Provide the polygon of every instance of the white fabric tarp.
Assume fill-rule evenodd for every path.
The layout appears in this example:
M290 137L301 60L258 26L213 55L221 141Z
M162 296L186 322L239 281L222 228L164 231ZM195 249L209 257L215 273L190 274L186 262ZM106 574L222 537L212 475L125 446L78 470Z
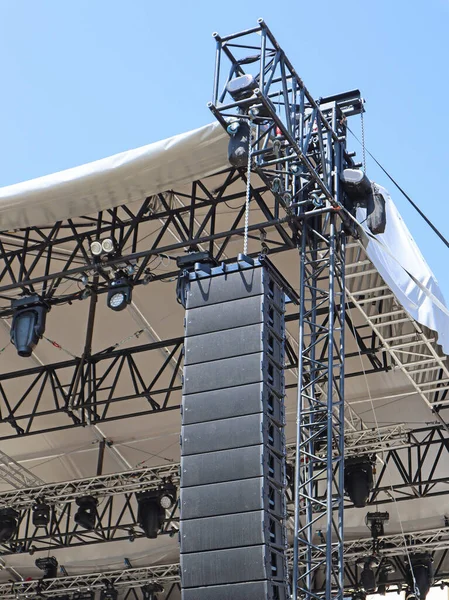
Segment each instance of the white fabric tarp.
M0 231L8 231L23 227L48 224L64 219L90 214L119 205L143 200L148 196L181 186L194 180L210 175L227 166L227 134L217 122L158 142L77 167L0 189Z
M198 129L130 151L64 171L0 189L0 231L7 231L23 227L53 223L59 220L90 214L126 203L142 200L148 196L179 187L194 180L206 177L227 167L227 134L217 122ZM416 321L437 332L439 341L445 353L449 355L449 311L445 308L443 298L437 282L387 192L382 187L386 200L387 224L385 233L377 236L366 234L367 254L400 303ZM359 210L357 217L362 224L365 214Z
M366 209L358 209L357 218L366 232L365 243L368 256L399 302L408 313L419 323L436 332L438 336L438 343L442 346L444 353L449 355L449 312L445 306L445 302L437 281L421 253L390 196L386 189L377 185L386 200L386 227L384 233L374 236L369 233L364 222L366 215Z

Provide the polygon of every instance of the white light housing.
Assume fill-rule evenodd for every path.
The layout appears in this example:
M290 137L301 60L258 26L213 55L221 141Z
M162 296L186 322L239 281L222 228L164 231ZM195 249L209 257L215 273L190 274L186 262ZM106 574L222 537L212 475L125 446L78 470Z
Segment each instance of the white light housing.
M100 241L93 241L90 246L90 250L92 255L94 256L98 256L101 255L102 251L102 245Z
M101 245L104 252L108 254L112 253L114 250L114 244L112 239L111 238L107 238L103 240Z

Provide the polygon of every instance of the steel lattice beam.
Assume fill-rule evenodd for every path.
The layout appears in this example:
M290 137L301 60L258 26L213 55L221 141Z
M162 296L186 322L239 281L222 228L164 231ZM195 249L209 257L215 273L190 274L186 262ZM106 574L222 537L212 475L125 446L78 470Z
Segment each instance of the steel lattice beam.
M181 388L179 377L182 365L184 338L175 338L131 347L108 348L101 352L48 365L42 365L13 372L0 374L0 423L10 425L10 432L4 427L0 433L0 439L8 439L20 436L42 433L114 420L179 409ZM358 329L354 328L350 330L361 345L360 352L373 364L373 372L385 371L385 366L378 362L376 352L365 346L362 339L358 340ZM296 369L298 365L298 354L290 339L286 339L286 370ZM144 361L150 361L158 367L155 375L149 375ZM298 312L288 315L286 320L290 322L298 318ZM49 423L49 416L61 414L62 418ZM346 354L347 359L358 354ZM127 393L123 393L125 382ZM295 383L286 388L296 387Z
M179 581L179 564L170 564L168 565L134 568L61 577L54 579L38 579L34 580L0 584L0 597L5 600L19 598L40 597L51 598L67 594L76 595L104 589L106 582L118 590L124 591L135 588L141 588L150 584L165 585Z

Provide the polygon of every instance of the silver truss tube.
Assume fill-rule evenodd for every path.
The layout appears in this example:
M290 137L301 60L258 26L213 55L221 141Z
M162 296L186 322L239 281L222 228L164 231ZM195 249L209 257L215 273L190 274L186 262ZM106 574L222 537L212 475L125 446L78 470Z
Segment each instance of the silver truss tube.
M53 579L24 581L13 583L0 583L0 599L5 600L21 598L38 597L50 598L64 594L87 592L101 589L105 587L105 581L118 590L142 587L151 583L156 583L163 585L172 582L179 581L179 564L170 564L165 565L118 570L62 577Z
M83 495L91 495L104 497L114 495L137 492L150 489L155 489L165 481L169 479L175 482L179 479L179 464L171 464L158 467L150 467L143 469L124 472L52 484L46 484L30 488L10 491L0 493L0 506L5 507L9 506L19 509L29 508L40 499L51 505L72 502Z
M132 470L111 474L76 480L49 484L41 483L16 490L0 492L0 506L10 506L20 509L31 507L39 499L43 499L50 504L61 504L74 501L80 496L91 494L104 497L141 491L145 489L155 489L169 478L176 485L179 481L180 463L171 463L163 465ZM413 445L409 435L411 431L402 424L380 427L379 430L371 429L345 432L345 456L351 456L361 452L373 454L395 449L406 448ZM288 463L294 463L297 455L297 446L295 442L286 446ZM323 450L319 456L325 455ZM334 446L334 456L337 451Z

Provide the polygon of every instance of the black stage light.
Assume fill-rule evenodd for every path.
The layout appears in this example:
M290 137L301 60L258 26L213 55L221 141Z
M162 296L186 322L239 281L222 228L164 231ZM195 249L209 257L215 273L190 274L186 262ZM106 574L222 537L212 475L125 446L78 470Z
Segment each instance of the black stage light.
M381 566L378 573L378 586L377 590L378 594L382 595L386 595L388 587L389 579L389 575L395 572L395 568L393 564L389 561L384 561Z
M408 597L416 596L415 585L419 594L419 600L425 600L426 597L433 583L434 578L433 573L433 560L429 553L426 552L422 553L413 553L410 558L413 576L410 569L410 564L407 560L406 566L407 570Z
M17 520L19 516L18 512L11 508L4 508L0 510L0 543L6 542L10 540L16 532L17 528Z
M373 593L376 591L377 584L374 570L368 565L370 564L365 564L360 577L360 582L363 588L368 594Z
M365 507L371 491L373 487L373 462L371 458L367 456L351 457L346 460L344 472L344 486L345 492L356 507L360 508Z
M171 508L175 505L177 497L177 493L175 485L171 483L167 483L161 488L159 498L159 503L161 507L165 510L167 510Z
M35 562L35 565L44 572L43 579L53 579L57 577L58 567L58 563L55 557L46 557L42 558L38 558Z
M16 347L19 356L26 357L30 357L34 348L42 337L44 333L45 329L46 316L49 309L48 305L37 295L33 295L14 300L12 303L13 316L10 334L11 343Z
M376 556L372 555L358 560L358 564L363 564L363 568L361 572L360 579L360 586L365 592L369 594L374 593L377 587L376 579L376 575L374 569L379 564L379 560Z
M164 521L165 515L165 511L160 502L161 494L160 490L151 490L151 491L140 493L136 495L138 504L138 523L142 528L147 538L156 538L159 531Z
M368 227L373 234L384 233L386 225L386 206L385 199L377 186L371 183L365 173L358 169L344 169L341 176L342 185L350 205L346 204L346 208L354 213L355 208L359 206L366 208L367 212L366 222Z
M366 516L365 521L367 526L370 530L373 539L377 539L384 535L384 524L389 521L389 513L385 511L385 512L378 512L368 512Z
M227 90L235 102L242 100L250 98L253 94L254 90L257 89L258 85L256 79L250 74L246 74L234 78L229 81L227 85Z
M118 596L118 592L117 589L115 589L113 585L108 583L109 584L106 584L105 588L101 589L100 596L100 600L117 600Z
M39 503L33 506L32 519L33 525L36 527L47 527L50 521L51 509L49 505L44 503Z
M98 504L98 500L91 496L84 496L76 499L76 503L79 507L75 515L74 519L76 523L85 529L90 530L95 529L96 519L96 508Z
M158 584L147 584L149 585L145 585L141 588L143 600L157 600L157 596L155 594L158 592L163 592L164 588Z
M107 296L107 303L108 307L115 311L121 311L131 302L132 296L132 290L133 286L131 281L124 275L117 277L109 282Z

